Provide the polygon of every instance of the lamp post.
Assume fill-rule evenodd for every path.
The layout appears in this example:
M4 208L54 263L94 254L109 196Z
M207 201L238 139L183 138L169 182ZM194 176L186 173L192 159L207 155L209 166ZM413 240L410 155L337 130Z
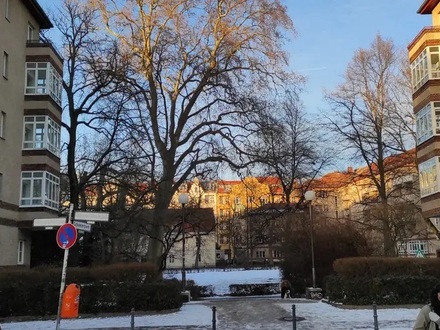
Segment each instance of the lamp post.
M310 190L311 191L306 191L305 196L304 194L305 199L309 201L309 207L310 227L310 232L311 248L312 268L312 275L313 287L314 289L316 287L315 272L314 247L314 238L313 227L312 206L312 202L315 198L315 192Z
M186 278L185 257L185 215L184 208L186 203L187 205L189 198L189 197L187 193L181 193L178 198L179 202L182 206L182 258L182 291L185 292L186 290Z

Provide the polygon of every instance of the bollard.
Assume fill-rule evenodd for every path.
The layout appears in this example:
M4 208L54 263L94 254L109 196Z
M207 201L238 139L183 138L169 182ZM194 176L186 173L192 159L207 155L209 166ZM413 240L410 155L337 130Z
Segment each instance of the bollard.
M296 308L294 303L292 306L292 318L293 326L293 330L294 330L298 329L296 327Z
M212 329L215 330L216 330L216 308L214 305L212 308Z
M379 330L378 322L377 307L376 303L374 301L373 304L373 309L374 325L374 330Z
M135 315L135 310L133 307L131 310L131 321L130 326L131 324L131 330L134 330L135 328L135 323L134 319Z

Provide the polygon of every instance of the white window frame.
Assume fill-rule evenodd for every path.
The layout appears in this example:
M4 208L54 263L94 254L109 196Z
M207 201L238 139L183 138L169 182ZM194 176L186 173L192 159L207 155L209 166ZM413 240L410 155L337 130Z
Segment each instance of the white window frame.
M57 104L61 105L62 84L62 80L61 76L49 62L26 62L25 90L25 95L49 95L55 100Z
M435 135L440 135L440 102L430 102L419 111L416 116L416 131L417 145L419 145L426 141L430 138Z
M21 174L20 204L20 206L24 208L29 207L45 207L58 210L60 194L60 178L47 171L23 171Z
M440 191L439 186L439 180L438 176L439 170L439 157L434 157L418 165L419 173L420 196L423 197L436 193Z
M5 138L5 129L6 117L6 113L2 111L0 111L0 138Z
M58 157L60 156L61 134L61 126L48 116L24 116L23 123L23 141L22 146L23 150L46 149Z
M28 24L27 35L27 41L33 41L34 39L35 29L33 25L29 22Z
M427 46L411 64L411 78L413 90L415 92L425 84L428 80L433 79L440 79L440 46Z
M428 254L429 252L429 246L427 241L415 240L411 241L409 241L407 242L408 248L408 254L411 255L416 255L418 250L420 249L420 251L424 254Z
M24 264L25 254L25 241L23 240L19 240L18 243L17 259L17 263L18 265L22 265Z
M9 64L9 56L7 52L4 52L3 55L3 76L6 80L8 78Z

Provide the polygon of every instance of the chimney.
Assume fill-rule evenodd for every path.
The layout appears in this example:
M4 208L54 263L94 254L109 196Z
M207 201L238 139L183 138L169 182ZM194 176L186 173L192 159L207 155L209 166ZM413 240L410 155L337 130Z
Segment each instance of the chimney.
M348 173L353 173L353 168L352 167L348 167L347 170Z

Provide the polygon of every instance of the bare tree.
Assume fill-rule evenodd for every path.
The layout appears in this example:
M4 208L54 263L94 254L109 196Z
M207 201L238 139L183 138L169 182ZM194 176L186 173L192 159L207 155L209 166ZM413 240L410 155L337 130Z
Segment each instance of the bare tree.
M258 163L263 165L263 170L266 176L273 176L279 179L286 199L286 203L290 204L293 200L295 190L299 190L296 195L302 196L310 183L324 168L330 164L333 158L332 146L328 145L324 146L324 134L317 132L316 126L307 118L297 94L293 91L288 90L282 95L270 101L264 101L259 105L260 110L256 112L256 122L258 129L251 144L248 148L249 157Z
M411 139L414 135L412 128L413 119L411 106L407 101L411 92L408 88L407 79L398 51L391 40L385 40L378 34L368 49L359 49L354 55L346 70L344 82L326 96L331 108L330 112L325 115L325 124L339 139L338 143L351 153L354 159L363 161L367 166L367 172L362 174L363 178L369 179L373 186L377 190L378 200L382 205L381 209L380 230L383 236L383 254L388 255L394 255L395 251L392 238L392 228L391 215L388 211L389 199L389 173L393 172L392 163L387 169L386 157L403 152L415 142Z
M133 88L133 111L129 115L131 128L135 133L139 144L153 161L156 176L155 213L149 249L149 259L161 264L164 213L175 191L191 174L196 172L206 163L230 162L250 132L246 130L243 113L247 101L253 95L275 87L285 81L292 81L295 76L286 71L287 55L281 47L285 32L293 32L293 25L280 0L195 0L128 1L124 2L96 0L107 28L118 40L118 49L124 53L124 59L131 63L131 70L127 77Z
M76 0L65 0L54 16L53 21L60 32L65 66L65 76L62 84L64 91L64 113L62 126L67 132L68 137L64 147L66 151L66 170L69 183L69 201L76 207L86 207L80 204L80 196L84 189L92 180L96 181L100 171L128 156L121 152L123 143L126 139L121 130L121 115L128 97L122 93L122 85L118 79L122 71L122 67L115 44L107 37L99 32L97 11L88 5L88 1Z

